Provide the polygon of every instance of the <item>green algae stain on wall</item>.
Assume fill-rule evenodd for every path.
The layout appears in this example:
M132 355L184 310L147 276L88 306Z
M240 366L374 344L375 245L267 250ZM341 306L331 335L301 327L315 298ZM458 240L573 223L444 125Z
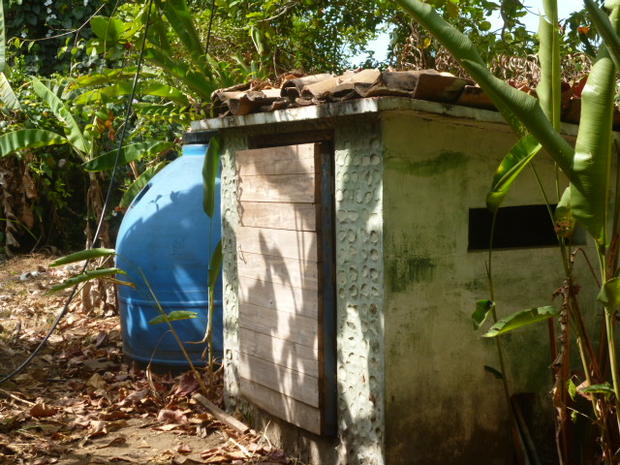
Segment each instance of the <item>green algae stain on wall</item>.
M412 175L424 177L430 177L450 171L458 169L464 166L467 161L467 155L461 152L449 151L443 151L437 156L428 160L414 161L410 159L397 156L390 157L388 153L385 163L386 168Z
M396 292L405 291L410 283L415 282L432 281L434 274L435 265L430 258L418 256L408 256L404 253L387 260L386 269L387 280L391 291Z

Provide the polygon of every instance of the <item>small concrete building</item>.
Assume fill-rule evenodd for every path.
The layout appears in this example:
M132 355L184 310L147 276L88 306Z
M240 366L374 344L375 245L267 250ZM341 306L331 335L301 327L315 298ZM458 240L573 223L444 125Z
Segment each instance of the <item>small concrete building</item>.
M489 218L484 200L497 166L517 138L496 111L394 96L382 96L193 122L192 131L217 130L221 138L223 243L225 396L227 409L241 411L256 429L264 429L273 442L311 464L421 464L512 464L515 451L502 384L487 367L499 368L495 342L473 329L471 316L477 300L489 297L486 271ZM532 172L524 172L507 198L500 219L493 269L497 306L500 317L525 308L552 304L552 294L562 283L562 267L540 189ZM555 454L549 391L551 386L550 353L546 323L504 336L509 384L513 393L527 393L525 412L541 455ZM549 196L555 198L555 169L548 156L540 153L535 167Z

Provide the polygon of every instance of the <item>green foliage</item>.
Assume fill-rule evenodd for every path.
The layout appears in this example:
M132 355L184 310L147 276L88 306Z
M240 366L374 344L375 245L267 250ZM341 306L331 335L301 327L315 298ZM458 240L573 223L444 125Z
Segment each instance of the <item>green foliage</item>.
M119 149L112 150L90 160L83 164L85 170L90 171L104 171L111 170L117 162L118 166L126 165L130 162L152 154L158 154L171 148L173 144L168 142L160 141L151 141L147 142L137 143L126 145L121 149L118 155Z
M4 72L0 72L0 100L2 103L5 110L20 110L20 104L17 96L13 90Z
M214 27L217 33L213 35L223 38L213 42L213 56L224 57L226 42L236 44L245 54L241 57L247 62L257 62L263 71L269 70L275 74L294 69L301 69L307 72L339 71L346 67L347 59L351 54L364 50L366 43L375 36L375 31L395 14L392 4L384 0L340 0L334 3L323 0L296 0L284 2L278 0L256 1L217 0L218 19Z
M474 329L479 329L486 320L488 315L492 311L494 304L491 300L485 299L476 302L476 306L475 310L472 315L472 320L474 325Z
M602 383L600 384L596 384L579 389L578 388L578 392L585 394L600 394L611 397L615 396L612 386L608 383Z
M523 310L515 313L498 321L490 327L483 337L495 337L530 325L542 321L549 319L558 315L558 310L551 306L544 306L535 308Z
M181 320L194 319L199 317L198 313L193 311L170 311L172 312L162 314L155 317L148 322L148 324L152 325L164 323Z
M614 311L620 307L620 277L614 277L603 284L601 288L597 297L597 300L601 302Z
M222 253L222 244L221 239L212 253L209 268L209 277L208 284L210 289L215 289L216 282L221 273L223 256Z
M6 66L6 40L4 16L4 2L0 2L0 100L3 104L6 110L14 110L19 109L19 102L5 74Z
M462 0L458 1L436 0L428 3L432 5L440 16L468 36L476 45L482 59L487 63L499 56L524 56L535 52L535 39L533 34L527 30L520 20L527 12L521 2L507 1L496 2L484 0ZM422 58L422 64L426 67L434 68L440 65L443 70L458 71L454 69L446 69L446 64L438 62L441 58L441 48L439 42L435 41L426 31L413 29L406 15L397 14L393 17L396 27L393 33L394 39L394 48L392 52L392 60L398 59L404 63L408 63L411 58L415 58L407 50L407 39L413 33L419 40L418 50L412 53L420 53ZM499 14L504 22L504 26L498 30L493 31L490 16Z
M68 55L59 59L57 52L65 43L68 38L72 43L74 38L71 33L52 38L67 31L76 31L99 7L104 6L100 13L105 15L110 13L115 2L108 0L67 0L39 1L5 0L5 18L9 42L24 58L24 65L27 72L33 74L40 74L48 76L55 72L64 72L71 63L71 58L84 58L83 51L76 56ZM89 29L84 28L80 31L83 37L88 38L92 34Z
M164 167L164 163L158 163L148 167L141 173L139 177L128 186L119 202L119 206L122 210L128 208L135 196L147 185L148 181Z
M72 146L79 152L83 154L89 154L92 149L92 141L87 141L79 125L68 108L56 94L43 84L37 78L33 78L32 81L33 88L35 92L64 126L67 139Z
M114 256L116 252L114 249L98 248L84 250L59 258L49 265L52 267L55 267L72 263L103 257Z
M523 170L540 150L541 146L535 138L528 134L520 139L512 148L502 161L497 170L493 178L492 185L486 200L487 207L491 212L496 212L515 181Z
M572 215L585 226L599 244L604 245L607 239L606 233L608 206L608 192L611 180L611 145L613 98L616 84L614 64L609 57L600 57L594 65L582 93L582 105L581 119L575 149L575 154L570 171L570 206Z
M220 143L218 137L212 137L210 141L203 168L204 190L205 188L203 206L205 211L209 217L213 216L215 209L215 205L217 186L217 177L219 172L220 160Z
M493 367L486 365L482 368L484 368L484 370L493 375L496 379L503 380L504 378L504 376L501 371L498 370Z
M93 16L90 20L91 29L95 36L101 40L110 44L115 44L122 38L126 37L129 27L119 19L113 17L109 18L101 16Z
M61 283L51 288L48 294L55 293L82 283L96 279L111 279L118 274L127 274L126 272L117 268L112 267L108 268L103 268L86 271L77 275L67 279ZM129 285L134 285L130 283L126 283Z
M68 143L66 138L54 132L41 129L24 129L11 132L0 136L0 155L4 156L19 150L30 148L35 148Z
M190 11L185 0L154 0L157 8L162 11L165 17L188 53L194 65L204 69L208 73L207 63L204 54L203 44L196 28ZM160 46L159 49L166 49Z
M75 99L74 103L78 105L87 104L94 102L100 102L111 98L125 96L131 93L133 83L130 79L107 86L95 89L85 92ZM150 95L163 98L173 102L178 105L185 106L189 106L189 101L186 95L180 90L156 80L141 81L140 92L143 96Z

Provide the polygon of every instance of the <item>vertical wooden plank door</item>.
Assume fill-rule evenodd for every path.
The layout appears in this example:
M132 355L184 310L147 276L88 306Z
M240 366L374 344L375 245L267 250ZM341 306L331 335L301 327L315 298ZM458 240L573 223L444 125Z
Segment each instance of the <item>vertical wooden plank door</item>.
M239 298L240 388L243 396L269 413L316 434L328 435L335 433L335 318L333 268L333 184L331 151L325 143L309 143L239 151L236 156L239 185L238 197L241 225L236 231Z

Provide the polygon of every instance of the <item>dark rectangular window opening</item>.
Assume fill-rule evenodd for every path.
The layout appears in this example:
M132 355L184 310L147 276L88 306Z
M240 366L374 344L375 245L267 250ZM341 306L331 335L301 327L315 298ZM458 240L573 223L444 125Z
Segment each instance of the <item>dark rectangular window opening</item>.
M553 223L549 215L546 205L526 205L500 208L497 215L493 245L494 249L527 248L553 246L558 244ZM469 209L468 240L468 250L488 250L492 221L492 214L487 208L475 208ZM572 238L572 244L581 245L585 244L585 231L577 226ZM553 212L556 205L552 205Z

